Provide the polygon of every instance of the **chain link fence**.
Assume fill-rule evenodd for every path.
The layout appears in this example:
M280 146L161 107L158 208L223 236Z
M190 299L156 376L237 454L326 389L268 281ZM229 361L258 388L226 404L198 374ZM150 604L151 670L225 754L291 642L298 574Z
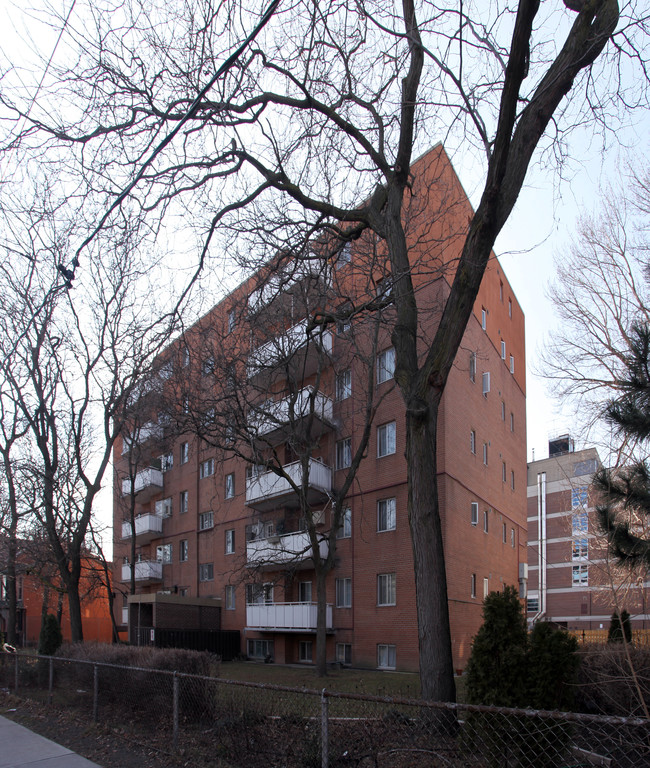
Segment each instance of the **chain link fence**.
M217 678L102 663L18 654L0 656L0 687L56 707L77 710L80 718L103 723L154 747L182 754L189 762L258 768L516 768L586 768L594 765L615 768L650 768L650 723L644 719L547 712L429 702L232 681Z

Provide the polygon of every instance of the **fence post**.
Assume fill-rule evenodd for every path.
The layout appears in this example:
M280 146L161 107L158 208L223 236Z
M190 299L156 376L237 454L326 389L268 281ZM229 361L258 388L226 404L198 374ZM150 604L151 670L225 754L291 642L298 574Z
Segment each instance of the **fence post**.
M96 723L98 719L98 667L95 663L93 666L93 721Z
M14 692L16 695L18 690L19 668L19 656L16 652L15 657L14 668Z
M329 755L328 718L328 706L327 693L324 687L321 694L321 768L328 768L329 764Z
M179 715L179 679L175 670L173 673L173 747L174 751L177 749L178 743Z
M51 656L49 659L49 676L48 693L49 703L52 704L53 692L53 659Z

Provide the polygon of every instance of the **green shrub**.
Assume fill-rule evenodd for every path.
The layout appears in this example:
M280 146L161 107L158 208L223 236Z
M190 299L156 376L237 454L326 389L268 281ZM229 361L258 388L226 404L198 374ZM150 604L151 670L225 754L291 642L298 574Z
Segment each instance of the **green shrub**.
M63 641L61 629L55 616L51 614L47 614L44 618L41 627L39 638L38 651L39 655L54 656L61 646Z

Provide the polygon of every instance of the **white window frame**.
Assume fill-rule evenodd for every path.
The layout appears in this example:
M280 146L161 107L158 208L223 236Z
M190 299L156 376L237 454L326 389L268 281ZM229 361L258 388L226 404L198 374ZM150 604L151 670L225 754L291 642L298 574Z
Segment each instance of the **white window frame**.
M172 563L173 552L173 548L171 543L165 543L167 544L158 545L156 548L156 560L166 565Z
M204 479L213 475L214 475L214 458L209 458L200 463L200 479Z
M343 665L347 666L351 665L352 647L351 643L336 643L335 657L337 662Z
M507 471L506 462L502 460L502 481L504 484L507 480Z
M313 663L313 640L300 640L299 643L299 661L302 663Z
M483 446L483 465L488 466L489 455L488 454L488 443L484 441Z
M476 574L472 572L471 576L470 587L470 594L471 598L476 598Z
M299 592L298 601L301 603L311 604L312 602L313 586L311 581L300 581L299 584Z
M236 589L234 585L225 585L225 610L236 610Z
M188 463L189 459L189 442L183 442L180 446L180 464L182 465Z
M502 540L505 545L507 542L507 525L504 521L504 523L502 523Z
M161 467L161 471L164 473L171 470L173 468L174 460L174 456L173 451L163 454L159 458Z
M349 468L352 462L352 455L351 438L349 437L340 440L336 442L336 463L335 467L337 470Z
M588 564L581 564L577 565L572 565L572 586L577 587L588 586Z
M501 357L504 361L506 358L506 342L503 340L501 340Z
M189 558L189 541L185 539L186 540L180 540L179 545L179 562L187 562Z
M471 502L470 511L470 520L472 526L478 526L479 510L479 506L478 502Z
M235 529L226 529L225 534L225 554L235 554Z
M483 528L485 534L489 533L489 510L485 509L484 511L483 520Z
M482 393L485 398L487 395L490 391L490 372L484 372L482 375Z
M395 454L396 450L396 422L392 421L377 427L377 457L381 458L386 456Z
M378 385L390 380L394 379L395 363L395 350L391 347L380 353L377 357L377 374L376 379Z
M342 401L351 397L352 391L352 369L347 369L336 375L336 390L335 395L337 401Z
M179 496L179 514L185 514L188 512L189 500L189 494L187 490L183 490L185 491L180 491Z
M486 331L487 327L487 310L483 307L481 310L481 326L483 331Z
M514 414L512 411L510 414L510 431L513 432L514 432Z
M336 538L339 539L350 538L352 534L351 508L348 507L343 510L341 517L340 525L336 533Z
M515 546L515 531L514 527L511 527L511 531L510 538L511 547L514 548Z
M225 478L224 497L226 500L234 498L235 494L235 476L234 472L226 474Z
M199 582L209 582L214 580L214 565L211 561L210 563L203 563L199 564Z
M515 488L515 471L513 470L511 470L511 488L514 492Z
M344 577L335 579L335 586L336 608L352 608L352 596L351 577Z
M469 369L469 377L471 382L475 382L476 376L476 368L477 356L475 352L470 352Z
M384 532L391 531L396 529L396 498L394 497L387 498L378 500L377 505L377 532Z
M489 593L489 581L488 577L484 577L483 582L483 595L484 599L488 597Z
M470 449L471 453L475 455L476 453L476 434L475 430L470 430Z
M585 536L572 539L572 561L583 561L588 559L588 537Z
M510 373L514 375L515 371L515 360L513 355L511 353L509 363L509 367Z
M214 527L214 514L212 510L210 510L199 514L199 531L209 530Z
M377 644L377 665L378 669L396 669L396 644L382 644Z
M396 606L396 573L392 573L383 573L377 575L377 605L381 607L386 606Z

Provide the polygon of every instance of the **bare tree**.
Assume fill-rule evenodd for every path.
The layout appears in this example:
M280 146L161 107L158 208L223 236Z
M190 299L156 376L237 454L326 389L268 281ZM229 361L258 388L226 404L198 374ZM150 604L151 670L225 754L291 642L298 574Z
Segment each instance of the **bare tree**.
M258 44L206 95L199 87L234 37L240 39L239 21L246 27L254 16L245 3L232 3L222 15L208 2L187 6L187 14L174 13L173 24L143 12L139 5L119 4L121 28L118 36L96 8L92 22L68 31L84 53L84 79L53 67L58 79L57 98L75 107L75 124L55 108L55 119L44 113L47 98L29 115L10 91L4 103L26 127L13 142L26 150L45 141L59 152L62 142L76 149L84 172L92 176L101 167L101 186L116 191L132 181L131 170L149 150L156 155L129 201L142 213L173 211L190 192L199 230L205 235L201 259L208 257L211 240L227 226L232 234L224 246L248 255L252 242L277 252L309 238L341 245L370 229L382 240L392 276L395 314L391 335L396 352L396 380L406 404L409 510L415 567L423 696L436 699L454 699L444 558L436 476L436 423L441 398L496 238L511 213L534 154L550 124L547 152L560 147L565 130L584 119L605 130L614 126L614 57L627 56L634 62L644 61L643 24L629 5L618 37L619 8L616 0L588 0L564 5L577 13L559 50L553 43L570 12L561 6L538 17L540 2L522 0L516 10L494 5L484 12L409 0L396 7L374 2L320 4L306 0L278 12ZM467 228L455 233L458 252L449 292L441 294L438 331L425 347L419 346L419 312L414 276L417 249L409 239L401 216L411 197L411 162L414 150L435 132L451 144L480 147L486 159L485 185L476 213L468 213ZM186 129L181 142L158 142L181 121ZM647 82L642 69L636 100L643 104ZM603 67L592 68L604 49Z

